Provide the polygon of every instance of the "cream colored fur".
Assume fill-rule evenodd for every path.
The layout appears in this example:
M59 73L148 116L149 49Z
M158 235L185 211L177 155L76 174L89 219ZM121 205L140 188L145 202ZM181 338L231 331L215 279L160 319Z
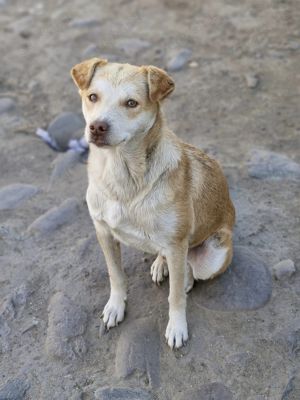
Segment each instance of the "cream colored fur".
M100 144L91 143L88 164L89 185L87 192L87 204L96 229L98 239L105 256L110 277L111 293L109 300L103 311L103 319L108 329L123 321L127 297L126 279L121 263L120 242L157 255L151 269L153 282L160 283L169 272L170 289L169 298L169 320L166 331L166 338L170 347L181 347L188 338L186 315L186 292L192 288L195 279L208 279L217 275L226 269L232 259L232 230L234 222L234 210L228 192L226 181L218 164L201 151L184 143L168 129L161 110L161 101L174 90L174 82L164 71L152 66L138 67L126 64L107 63L104 59L91 59L75 66L71 73L82 97L83 111L87 125L85 133L87 141L92 142L89 125L101 120L109 121L109 128ZM129 98L137 101L137 106L132 108L127 106ZM96 103L89 100L91 93L97 96Z

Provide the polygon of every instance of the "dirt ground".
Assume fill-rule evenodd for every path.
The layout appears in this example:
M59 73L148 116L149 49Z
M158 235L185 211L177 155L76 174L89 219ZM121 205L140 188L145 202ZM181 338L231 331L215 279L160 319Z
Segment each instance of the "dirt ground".
M69 400L89 399L226 400L300 400L300 273L300 189L298 169L300 161L300 0L228 0L192 1L172 0L32 1L0 0L0 99L12 99L0 114L0 189L11 184L27 184L26 193L15 206L11 197L0 215L0 399ZM87 183L85 162L74 163L69 171L49 186L54 160L63 155L49 148L35 133L38 127L46 128L53 119L64 112L80 113L80 99L69 74L70 67L90 56L104 56L109 59L139 64L153 64L171 70L172 59L184 48L187 55L184 63L170 73L176 82L175 93L165 102L165 113L171 127L182 139L203 149L220 161L228 180L238 216L235 232L236 257L232 269L215 282L198 283L188 298L188 319L190 339L186 348L172 352L165 343L164 338L168 309L168 281L158 288L152 283L149 271L153 258L135 250L123 248L123 261L129 280L128 310L125 321L117 328L105 334L99 318L110 293L105 263L96 239L85 201ZM248 173L255 162L251 155L260 150L277 153L287 157L277 176L271 164L259 166L264 178ZM297 270L278 280L273 277L273 267L282 260L292 260ZM58 207L42 227L35 221L53 207ZM22 187L18 186L11 192L18 197ZM0 205L5 196L0 190Z

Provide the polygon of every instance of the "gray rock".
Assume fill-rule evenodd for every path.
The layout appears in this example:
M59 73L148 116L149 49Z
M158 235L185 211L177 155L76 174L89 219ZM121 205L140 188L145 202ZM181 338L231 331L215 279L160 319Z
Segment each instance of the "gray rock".
M61 359L64 361L73 360L81 356L86 353L87 347L84 339L82 336L86 330L87 320L87 315L81 306L77 305L64 294L60 292L58 292L51 298L48 309L49 315L46 344L46 350L49 356Z
M287 46L288 49L294 51L300 50L300 42L294 41L290 41Z
M19 379L9 380L0 390L0 400L23 400L26 393L30 386L29 383Z
M119 339L117 346L115 367L117 376L123 378L130 376L134 371L138 371L147 375L150 385L154 387L158 387L160 382L160 359L159 355L160 339L156 325L153 321L143 318L132 323L124 329Z
M136 55L140 52L149 48L151 45L149 42L141 39L135 38L131 38L127 39L120 39L116 42L116 46L120 49L124 51L128 56L132 56L132 57Z
M14 110L16 106L14 101L12 99L8 98L0 98L0 114L12 111Z
M300 377L298 376L293 376L289 381L287 385L281 398L281 400L299 400L300 396Z
M171 72L179 71L180 70L184 68L186 64L190 61L192 54L192 50L188 49L185 48L178 51L171 57L167 63L167 70Z
M4 187L0 189L0 210L10 209L14 209L18 207L27 200L37 194L39 190L36 186L25 184L15 183L17 184L12 184Z
M280 262L273 267L273 272L276 279L280 280L288 278L292 276L296 271L295 266L293 261L289 259L287 259Z
M69 198L62 203L57 207L52 208L38 218L29 226L28 231L32 233L50 234L63 225L72 221L77 216L79 205L77 198Z
M233 400L233 396L231 392L226 386L221 383L220 383L215 382L210 384L204 385L197 390L190 391L181 395L180 400Z
M255 74L246 74L245 76L247 87L253 89L257 87L259 83L259 77Z
M101 388L96 390L95 395L95 399L98 400L153 400L153 398L150 393L146 391L141 389L121 388Z
M86 18L88 19L73 19L73 20L69 22L69 27L76 28L90 28L100 26L101 22L100 20L91 18Z
M25 283L24 283L15 289L12 295L12 301L15 308L19 308L24 306L26 304L27 300L31 293L29 288L27 284Z
M292 160L287 156L269 151L264 150L254 149L250 155L250 159L248 163L249 176L260 179L300 179L300 165Z
M79 115L71 112L64 112L55 118L50 124L48 128L48 132L51 137L56 143L58 148L62 151L67 150L70 139L78 139L82 137L84 133L85 122Z
M194 288L190 296L196 304L212 309L227 311L234 310L251 310L259 308L265 305L271 297L272 289L272 280L271 275L263 260L248 248L237 245L234 249L234 254L232 264L224 274L217 278L211 281L199 282Z

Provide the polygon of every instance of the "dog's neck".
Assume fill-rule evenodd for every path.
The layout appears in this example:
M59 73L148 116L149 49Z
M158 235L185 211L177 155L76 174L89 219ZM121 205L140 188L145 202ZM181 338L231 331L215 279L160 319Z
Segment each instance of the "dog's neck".
M165 124L161 110L158 105L158 109L152 127L146 132L139 136L135 137L123 145L119 146L116 151L117 155L124 164L130 178L134 181L136 185L140 186L143 182L148 171L152 160L161 138L164 124Z

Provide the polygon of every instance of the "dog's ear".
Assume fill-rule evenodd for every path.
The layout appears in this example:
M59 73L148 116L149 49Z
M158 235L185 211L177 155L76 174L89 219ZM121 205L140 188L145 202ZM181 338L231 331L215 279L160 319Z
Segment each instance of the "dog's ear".
M147 66L146 68L147 72L149 93L149 97L152 102L157 102L162 100L168 96L175 88L175 84L172 78L163 70L159 68L152 66Z
M107 60L98 58L94 58L87 60L80 63L74 66L71 70L71 75L75 83L78 87L81 90L86 89L88 88L90 84L96 69L98 66L102 66L107 64Z

